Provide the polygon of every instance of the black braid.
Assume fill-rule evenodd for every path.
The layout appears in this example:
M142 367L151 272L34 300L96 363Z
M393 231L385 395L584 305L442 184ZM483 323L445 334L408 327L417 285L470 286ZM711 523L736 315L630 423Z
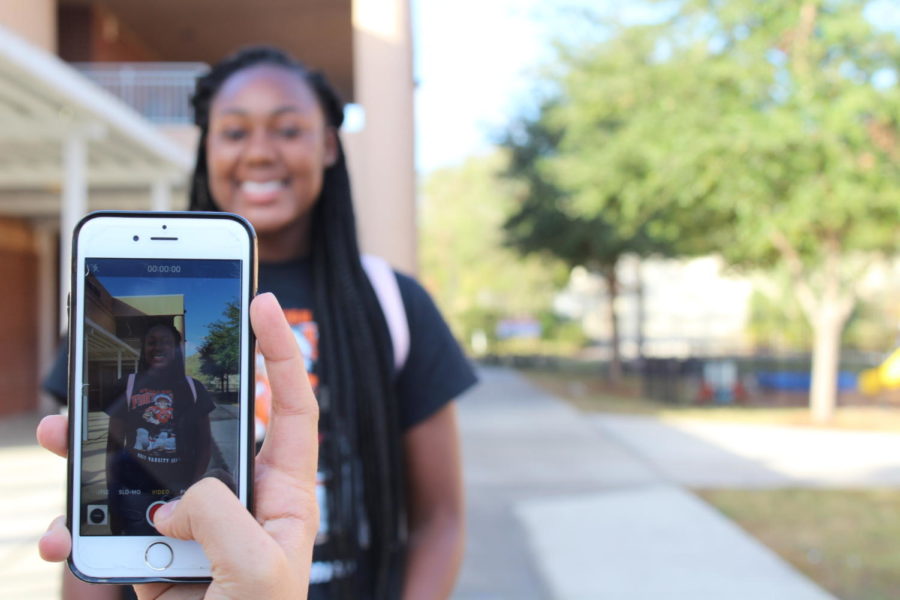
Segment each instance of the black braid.
M312 269L315 286L314 309L320 332L320 379L319 398L323 419L334 437L334 443L323 444L323 458L331 468L332 493L329 497L329 533L336 559L358 558L363 552L358 539L363 522L357 508L360 499L364 503L373 571L371 580L337 578L332 590L334 598L354 598L363 595L378 599L399 598L406 530L404 465L395 394L392 385L393 356L388 328L377 298L360 262L349 177L342 148L338 139L338 160L324 172L323 187L312 214ZM243 49L215 66L198 80L192 102L200 136L190 195L190 210L218 210L209 191L205 148L211 102L224 82L236 72L260 64L280 66L297 74L313 89L329 125L337 131L343 120L342 104L322 74L313 72L275 47L259 46ZM354 489L361 479L363 490ZM361 465L352 459L361 456Z

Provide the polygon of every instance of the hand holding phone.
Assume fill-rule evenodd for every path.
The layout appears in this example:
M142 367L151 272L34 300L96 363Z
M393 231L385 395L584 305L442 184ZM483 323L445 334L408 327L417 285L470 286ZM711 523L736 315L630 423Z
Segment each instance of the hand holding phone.
M198 541L212 562L214 577L209 592L223 598L305 598L318 519L315 492L318 406L313 395L295 339L274 296L264 293L253 301L250 312L253 327L270 376L273 396L273 412L269 433L258 456L255 481L256 515L255 520L225 488L221 482L207 479L191 487L169 516L157 514L159 530L164 534ZM62 561L70 554L71 538L60 517L55 521L40 542L40 551L45 560ZM52 416L44 419L38 427L37 438L44 447L63 457L67 454L66 417ZM156 598L185 591L181 586L164 583L153 583L136 587L139 596ZM205 586L198 588L198 598L205 593Z
M218 477L244 507L252 507L253 429L253 339L249 322L249 304L255 290L255 234L246 219L225 213L98 212L87 215L74 230L69 336L69 469L68 526L73 534L69 565L75 576L92 583L141 583L155 581L208 581L211 575L209 561L197 543L168 538L155 528L154 515L160 508L185 494L190 485L205 477Z

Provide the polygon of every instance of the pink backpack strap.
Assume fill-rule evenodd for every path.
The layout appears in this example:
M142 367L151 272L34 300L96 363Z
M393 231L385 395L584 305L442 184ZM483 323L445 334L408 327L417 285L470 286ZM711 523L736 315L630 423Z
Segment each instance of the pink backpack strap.
M361 255L361 262L378 299L388 327L392 343L394 355L394 368L396 373L402 370L407 360L410 347L410 335L407 317L396 276L392 268L384 259L371 255Z

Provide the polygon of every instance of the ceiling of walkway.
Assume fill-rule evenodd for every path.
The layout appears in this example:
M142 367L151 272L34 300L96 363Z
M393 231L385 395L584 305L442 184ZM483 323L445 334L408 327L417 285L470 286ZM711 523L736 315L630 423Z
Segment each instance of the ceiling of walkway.
M61 191L66 174L63 163L63 147L70 139L84 139L87 146L84 168L84 183L95 193L104 190L117 193L123 189L141 188L146 199L149 195L149 188L155 181L178 185L185 180L193 164L193 156L168 138L125 104L98 87L55 57L26 43L17 36L0 28L0 214L28 217L37 217L58 211Z
M100 6L113 14L163 61L214 63L237 48L248 44L267 43L281 46L306 63L325 71L346 100L353 100L352 0L102 0L59 0L60 7L81 6Z

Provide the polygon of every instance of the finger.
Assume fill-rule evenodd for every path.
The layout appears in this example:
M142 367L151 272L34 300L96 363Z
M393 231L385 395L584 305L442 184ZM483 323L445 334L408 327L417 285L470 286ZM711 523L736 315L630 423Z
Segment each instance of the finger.
M287 473L298 478L298 482L314 486L318 449L318 405L312 391L302 356L293 333L276 298L271 294L264 294L256 297L251 305L251 319L261 352L265 360L266 370L272 392L272 413L270 425L258 460L267 466Z
M133 586L135 594L139 600L197 600L204 599L211 596L206 593L210 584L158 583L150 583L148 584L138 584Z
M67 456L68 444L68 421L67 417L60 415L50 415L43 418L38 425L36 432L37 439L41 446L50 451L64 458Z
M71 548L71 536L65 524L65 516L60 516L52 521L46 532L40 539L38 543L39 554L45 561L54 562L60 562L65 560L69 556Z
M244 571L251 572L283 556L277 545L227 486L218 479L207 477L192 485L181 499L161 507L154 516L154 526L164 535L184 540L195 540L202 546L213 567L213 576Z

